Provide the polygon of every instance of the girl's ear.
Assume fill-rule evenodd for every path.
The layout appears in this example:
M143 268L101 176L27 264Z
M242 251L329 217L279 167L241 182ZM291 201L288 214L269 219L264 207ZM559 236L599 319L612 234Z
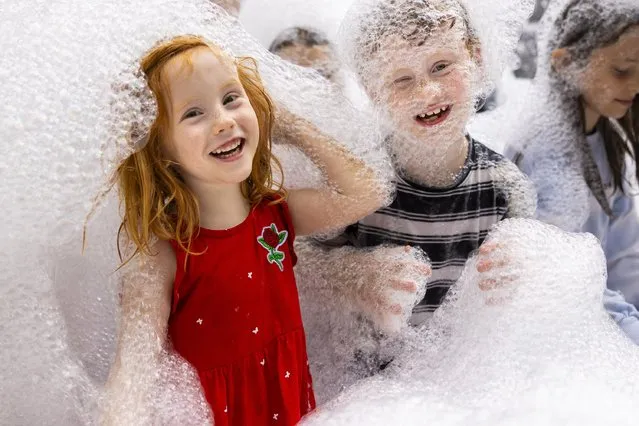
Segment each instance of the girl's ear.
M551 53L551 64L553 69L557 72L562 72L570 63L572 58L569 52L564 48L556 48Z

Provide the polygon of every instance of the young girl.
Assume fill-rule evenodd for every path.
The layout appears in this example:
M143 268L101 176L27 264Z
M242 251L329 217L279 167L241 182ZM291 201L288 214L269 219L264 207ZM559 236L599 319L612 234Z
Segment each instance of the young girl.
M506 153L534 180L538 191L538 217L570 231L590 232L599 238L606 254L608 265L608 288L604 302L613 316L635 341L639 343L638 313L634 307L624 302L620 292L635 306L639 306L639 219L632 187L639 175L639 164L634 160L639 144L639 15L639 3L634 1L571 0L551 4L545 24L547 34L541 45L534 99L527 103L531 116L518 122L527 124L525 130L517 132Z
M141 61L142 70L157 102L158 112L144 147L126 159L118 170L120 193L124 208L123 229L136 250L124 283L119 348L108 386L112 395L131 400L143 400L135 378L144 364L152 361L167 343L195 368L217 425L293 424L315 407L293 267L297 261L293 248L294 237L347 225L381 206L386 196L373 170L303 120L281 110L274 122L274 109L251 59L235 60L198 36L181 36L155 46ZM271 153L270 139L272 127L309 155L326 174L330 189L305 189L286 192L281 188L273 189L272 164L279 165Z

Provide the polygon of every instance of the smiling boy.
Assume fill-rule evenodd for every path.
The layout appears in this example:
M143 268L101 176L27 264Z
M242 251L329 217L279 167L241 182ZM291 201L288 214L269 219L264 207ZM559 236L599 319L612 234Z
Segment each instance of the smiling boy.
M432 272L425 296L412 311L411 324L423 324L441 304L449 289L458 280L467 259L483 242L490 228L504 218L533 215L535 204L531 185L513 164L468 135L465 129L469 118L474 114L483 74L479 41L463 6L457 0L386 0L358 15L351 50L352 64L364 89L387 122L388 146L393 158L396 175L396 196L392 203L348 228L340 240L356 247L380 247L349 254L352 262L365 262L371 275L380 274L385 268L374 265L384 257L376 255L375 250L388 250L388 244L420 247L430 257ZM358 279L349 275L349 268L340 268L338 280ZM388 280L388 276L370 276L367 282ZM338 249L335 256L343 256L344 252ZM362 285L359 291L366 293L366 287Z

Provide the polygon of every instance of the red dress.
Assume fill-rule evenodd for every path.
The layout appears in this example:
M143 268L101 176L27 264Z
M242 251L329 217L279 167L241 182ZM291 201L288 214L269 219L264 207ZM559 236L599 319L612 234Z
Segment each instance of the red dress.
M315 404L299 302L293 270L297 258L292 247L295 238L287 203L268 206L268 200L253 208L245 221L229 230L211 230L202 228L192 242L192 252L204 254L186 256L176 243L172 243L178 259L168 331L173 348L197 370L206 397L214 415L215 425L291 425L297 423L303 415L315 408Z

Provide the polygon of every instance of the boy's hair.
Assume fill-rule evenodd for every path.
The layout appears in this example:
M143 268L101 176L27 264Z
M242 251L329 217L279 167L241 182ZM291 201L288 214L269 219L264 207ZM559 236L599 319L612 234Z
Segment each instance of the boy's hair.
M570 58L579 66L585 66L593 51L615 43L628 28L639 24L639 5L636 0L614 1L590 0L571 0L552 23L552 33L548 41L549 45L545 55L557 48L565 48L570 54ZM612 172L615 189L624 191L624 159L627 154L634 158L639 149L639 97L635 96L633 105L619 122L624 131L627 141L615 130L609 120L601 119L597 125L598 130L604 139L608 162ZM639 181L639 162L635 161L635 175ZM550 72L557 80L561 78L551 67ZM583 129L582 121L583 117L579 117L578 128ZM564 82L560 80L559 84L563 86Z
M360 16L352 53L356 71L362 78L366 72L365 64L380 51L388 37L395 35L417 46L422 46L432 34L436 30L446 23L452 28L456 25L463 25L467 35L466 43L469 50L479 44L479 39L471 25L467 11L457 0L388 0L380 1Z
M321 31L311 28L293 27L284 30L278 34L269 47L269 52L276 53L284 48L296 44L300 44L306 47L322 46L329 45L330 43L327 37Z
M147 143L143 148L126 158L116 171L116 177L119 185L121 202L124 206L123 217L119 232L123 230L136 249L131 257L139 252L150 254L149 246L154 237L164 240L175 240L188 254L192 237L199 231L199 211L197 199L181 178L173 163L165 157L162 143L169 129L168 110L169 89L165 74L165 65L174 58L179 58L188 66L192 66L191 55L196 48L209 48L220 60L233 61L236 65L239 79L256 114L259 127L259 140L249 178L241 184L242 192L253 207L266 198L281 201L286 196L280 184L274 189L272 162L281 171L281 167L277 159L272 155L270 138L274 115L272 101L266 92L258 73L255 60L251 58L233 59L201 37L188 35L161 42L145 54L140 63L142 71L157 104L157 115L147 135ZM133 127L131 134L137 133Z

